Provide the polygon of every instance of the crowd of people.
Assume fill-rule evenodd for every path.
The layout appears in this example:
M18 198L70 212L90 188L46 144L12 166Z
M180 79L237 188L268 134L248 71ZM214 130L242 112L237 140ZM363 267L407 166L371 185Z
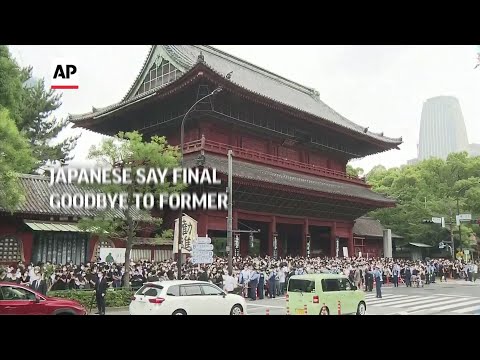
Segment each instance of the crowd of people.
M352 282L366 291L372 291L377 278L383 283L391 283L395 286L421 286L439 281L448 281L452 279L461 279L474 282L478 275L478 262L453 261L445 259L429 259L418 261L400 259L330 258L314 258L290 257L276 259L268 257L257 257L233 258L233 273L228 275L228 262L226 258L217 257L212 264L202 265L195 265L190 260L183 263L181 279L192 280L209 281L226 291L242 293L253 300L258 298L279 296L285 293L289 277L296 274L319 273L342 273L350 277ZM123 287L126 272L124 264L107 263L100 260L96 262L77 265L71 264L30 264L18 263L16 267L0 268L0 282L4 281L31 286L37 278L45 280L47 291L94 289L100 272L110 287L117 288ZM129 271L130 277L130 286L135 289L147 282L162 281L178 279L177 264L173 259L160 262L140 261L131 263Z

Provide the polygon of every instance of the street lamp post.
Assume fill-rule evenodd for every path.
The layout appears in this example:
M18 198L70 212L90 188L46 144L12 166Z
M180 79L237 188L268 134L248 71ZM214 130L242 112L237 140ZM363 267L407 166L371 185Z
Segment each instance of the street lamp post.
M182 270L182 261L183 239L183 231L182 227L183 223L183 208L181 205L180 207L178 225L177 244L178 244L177 248L178 258L177 262L178 280L181 280ZM190 112L194 109L197 104L211 96L212 96L220 92L223 88L219 87L207 95L201 98L194 103L186 113L183 118L181 124L181 137L180 146L181 158L180 165L182 169L184 164L183 158L184 144L184 128L186 119Z

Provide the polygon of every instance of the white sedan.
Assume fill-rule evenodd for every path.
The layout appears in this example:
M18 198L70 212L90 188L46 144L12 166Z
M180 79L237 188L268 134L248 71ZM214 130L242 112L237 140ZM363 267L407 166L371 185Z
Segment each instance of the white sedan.
M142 286L135 294L129 307L129 315L239 315L246 314L247 306L244 298L238 295L227 293L215 285L208 282L185 280L179 281L167 281L147 283Z

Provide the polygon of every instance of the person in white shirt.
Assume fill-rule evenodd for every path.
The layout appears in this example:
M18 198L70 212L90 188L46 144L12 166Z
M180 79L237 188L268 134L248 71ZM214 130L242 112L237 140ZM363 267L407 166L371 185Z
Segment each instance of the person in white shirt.
M227 292L228 293L232 293L237 285L237 283L235 279L236 278L229 274L225 275L224 274L223 290Z

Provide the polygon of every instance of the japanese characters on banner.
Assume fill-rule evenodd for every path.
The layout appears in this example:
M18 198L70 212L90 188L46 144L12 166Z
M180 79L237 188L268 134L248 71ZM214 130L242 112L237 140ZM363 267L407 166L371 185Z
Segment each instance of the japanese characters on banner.
M193 242L197 237L197 221L189 216L183 213L182 220L182 228L181 226L182 234L182 245L181 243L182 250L182 254L191 254ZM179 221L177 218L175 221L174 239L173 246L173 253L178 253L178 225Z

